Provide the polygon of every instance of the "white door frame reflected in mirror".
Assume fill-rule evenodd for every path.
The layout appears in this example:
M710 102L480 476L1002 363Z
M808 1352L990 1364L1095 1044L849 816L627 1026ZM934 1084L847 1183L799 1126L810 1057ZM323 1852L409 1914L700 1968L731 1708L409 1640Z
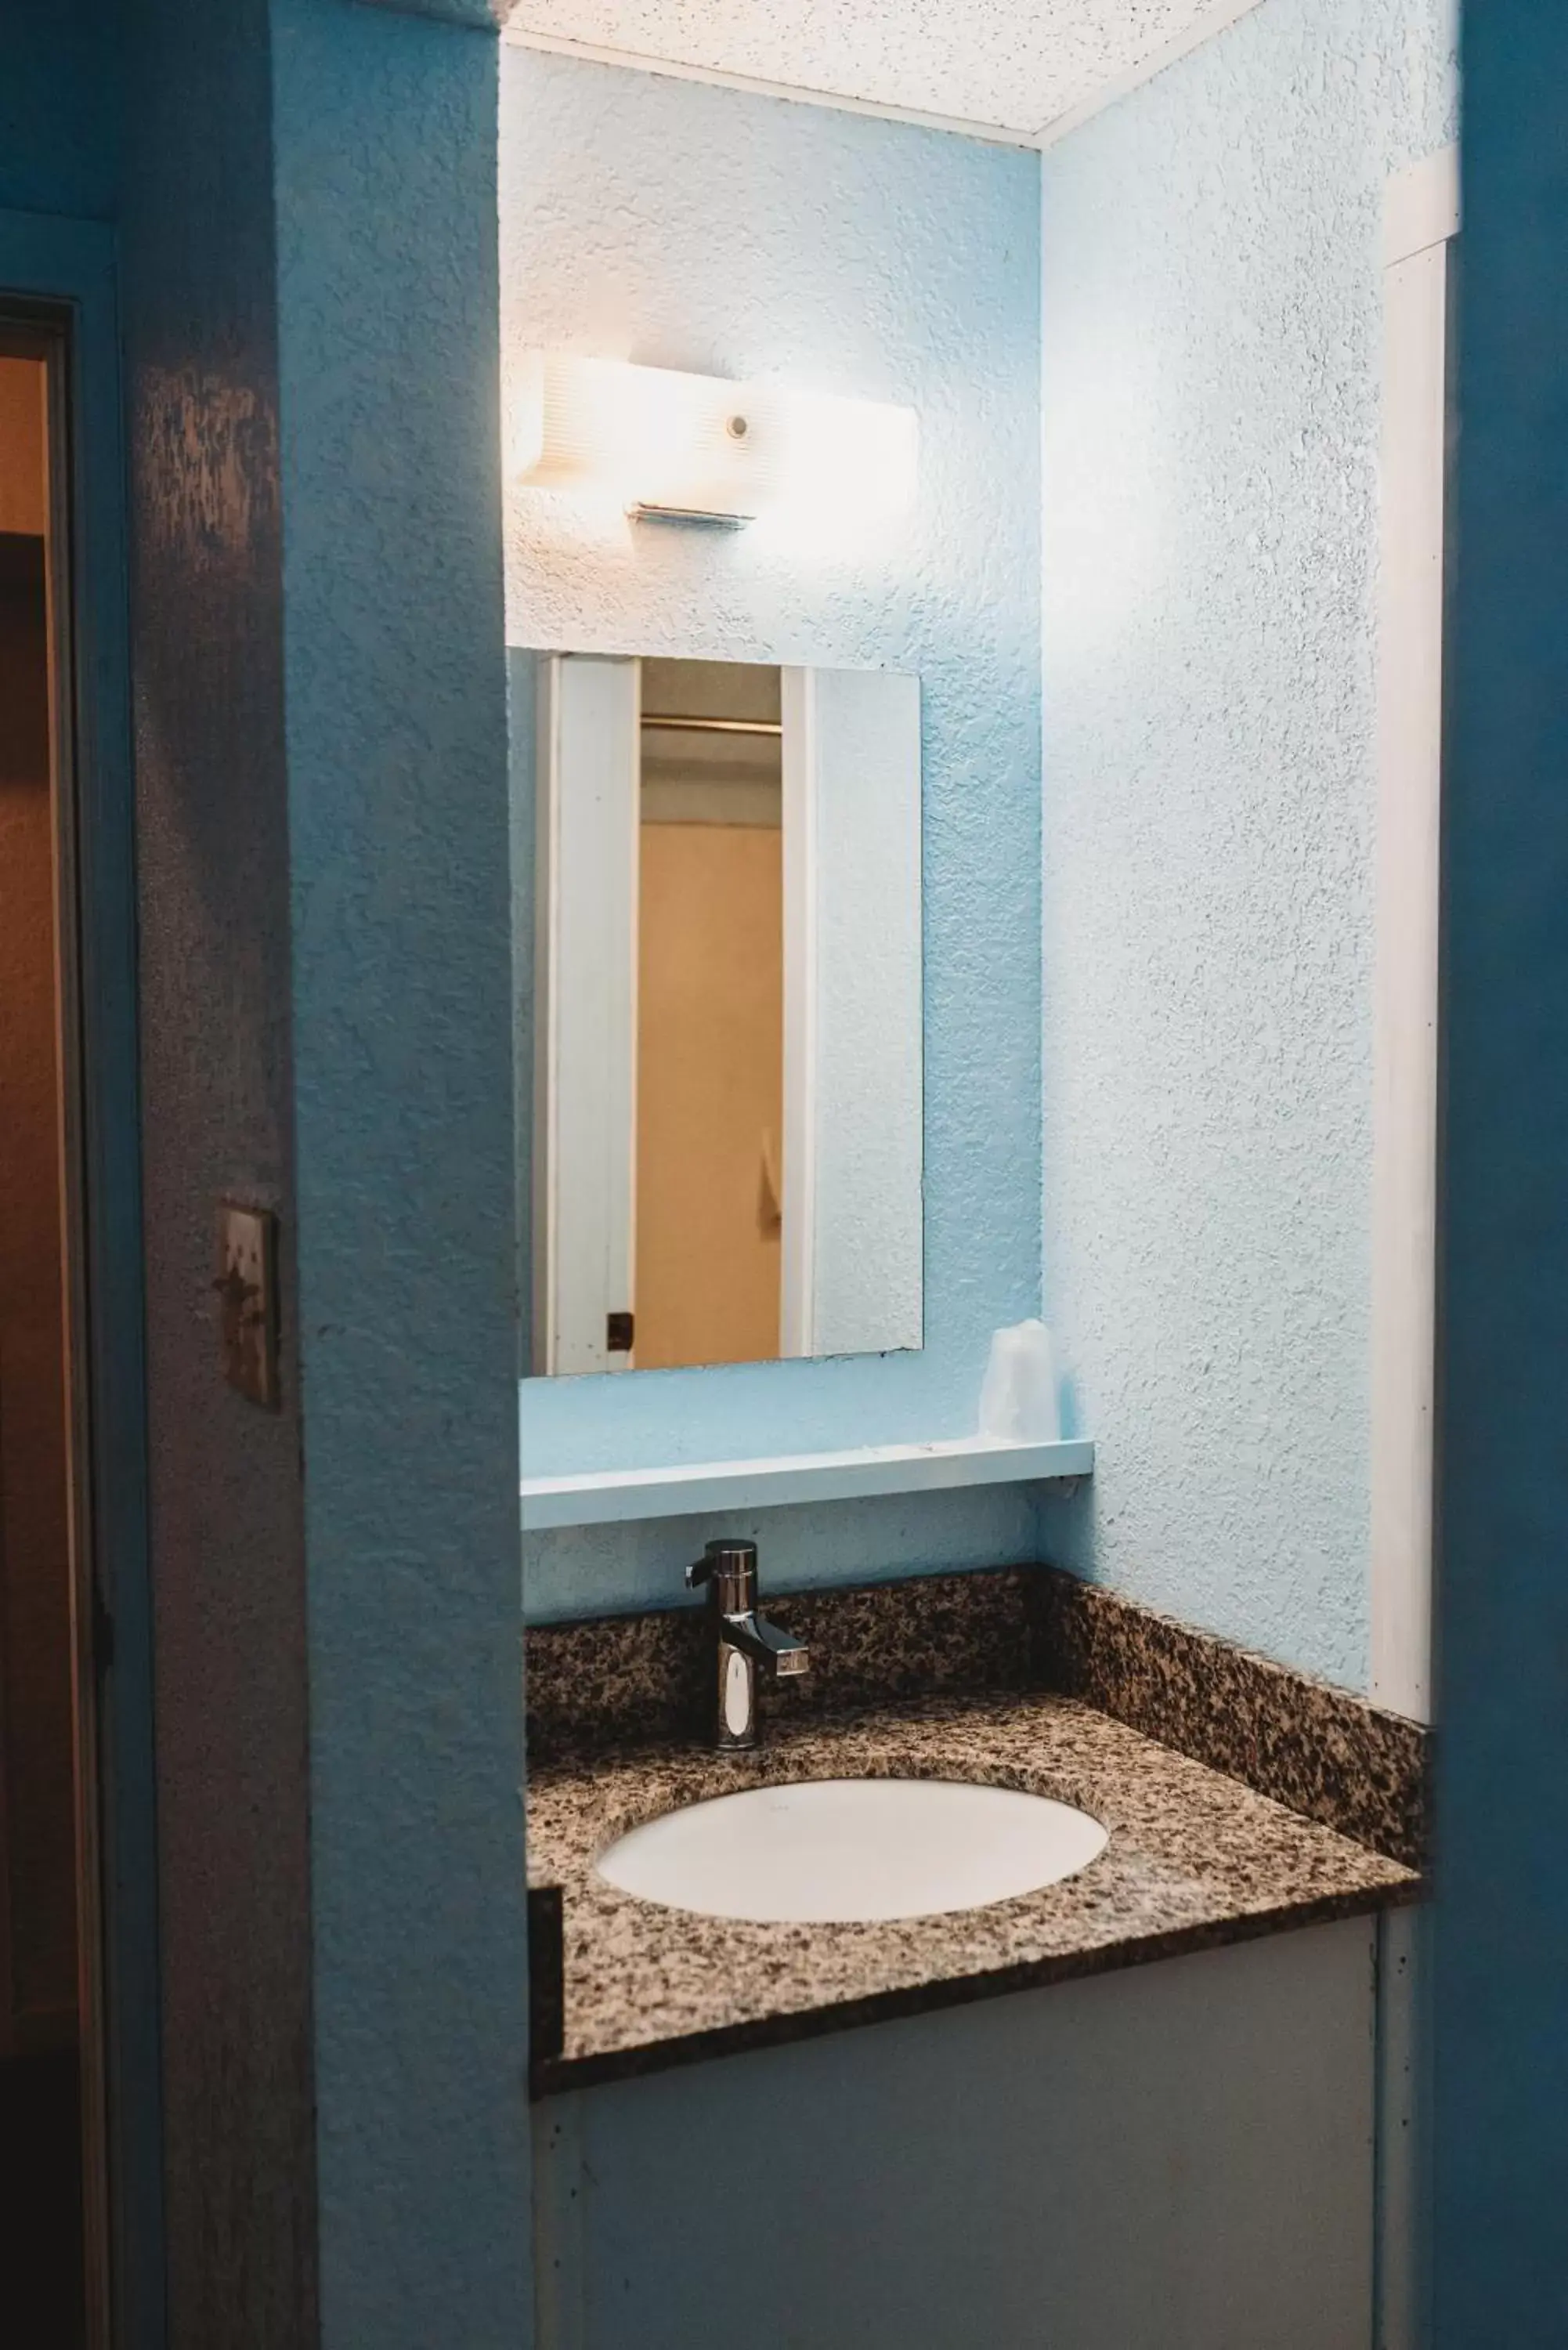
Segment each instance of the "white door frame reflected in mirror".
M560 1375L628 1368L631 1351L608 1347L609 1315L627 1310L635 1284L635 1183L639 663L573 655L551 657L541 681L535 836L540 915L536 931L536 1006L544 1049L535 1059L535 1134L543 1138L544 1179L535 1189L534 1221L536 1370Z
M912 676L793 668L775 670L778 723L744 730L778 736L776 826L782 825L782 1095L779 1135L759 1134L759 1191L777 1196L779 1357L919 1347L922 1336L922 1155L919 688ZM542 1376L634 1368L638 1261L639 872L644 804L642 663L637 657L557 653L539 657L533 775L535 804L531 1369ZM681 1362L769 1358L694 1352Z
M815 1354L815 1133L812 1076L816 1053L816 913L812 879L816 865L816 778L819 760L812 671L794 666L781 672L783 851L784 1025L783 1059L783 1171L781 1213L780 1357L808 1357Z

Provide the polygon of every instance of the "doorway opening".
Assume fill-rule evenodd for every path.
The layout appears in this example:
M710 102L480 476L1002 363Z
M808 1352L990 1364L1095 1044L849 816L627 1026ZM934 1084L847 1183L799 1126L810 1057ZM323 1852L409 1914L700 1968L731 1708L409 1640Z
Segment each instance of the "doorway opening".
M64 329L0 320L0 2334L70 2349L109 2341L99 1982L92 1583L82 1558L87 1530L81 1331L85 1309L79 1216L74 823L67 711L69 673Z
M784 1030L783 735L779 670L726 662L646 659L641 662L634 1232L636 1365L644 1368L771 1359L780 1355Z

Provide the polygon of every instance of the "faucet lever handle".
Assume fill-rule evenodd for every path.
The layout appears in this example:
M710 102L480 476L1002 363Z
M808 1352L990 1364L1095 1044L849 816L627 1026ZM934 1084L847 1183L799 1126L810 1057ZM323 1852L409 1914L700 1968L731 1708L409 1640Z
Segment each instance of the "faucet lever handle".
M755 1607L757 1551L754 1542L721 1538L708 1542L702 1557L687 1567L684 1579L689 1589L706 1584L713 1586L721 1612L733 1614L750 1611Z

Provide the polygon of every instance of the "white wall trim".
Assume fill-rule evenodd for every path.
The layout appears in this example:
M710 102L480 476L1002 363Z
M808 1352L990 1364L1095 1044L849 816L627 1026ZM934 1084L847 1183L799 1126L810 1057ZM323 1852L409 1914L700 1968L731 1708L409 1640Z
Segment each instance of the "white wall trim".
M1037 144L1035 132L914 109L805 86L798 86L740 73L534 31L514 22L504 29L502 38L507 45L548 55L557 55L788 101L861 114L1012 147L1030 149Z
M1143 60L1107 81L1084 99L1041 128L1033 140L1044 151L1116 101L1146 83L1227 29L1261 4L1261 0L1219 0L1219 4Z
M1386 194L1383 261L1387 268L1434 244L1448 241L1459 233L1460 216L1459 150L1454 142L1389 179Z
M1378 635L1371 1325L1371 1692L1376 1701L1419 1720L1429 1718L1436 1250L1439 840L1448 398L1448 240L1459 226L1457 156L1450 148L1390 180L1386 202Z

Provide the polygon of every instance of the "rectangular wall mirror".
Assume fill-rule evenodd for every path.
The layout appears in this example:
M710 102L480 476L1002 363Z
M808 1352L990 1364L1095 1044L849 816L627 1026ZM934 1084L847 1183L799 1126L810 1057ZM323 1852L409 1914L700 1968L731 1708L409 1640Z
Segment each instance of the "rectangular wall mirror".
M520 995L519 1084L525 1093L526 1360L535 1375L584 1374L919 1347L922 1335L922 1046L919 681L907 675L556 652L535 656L514 743L520 946L529 962Z

